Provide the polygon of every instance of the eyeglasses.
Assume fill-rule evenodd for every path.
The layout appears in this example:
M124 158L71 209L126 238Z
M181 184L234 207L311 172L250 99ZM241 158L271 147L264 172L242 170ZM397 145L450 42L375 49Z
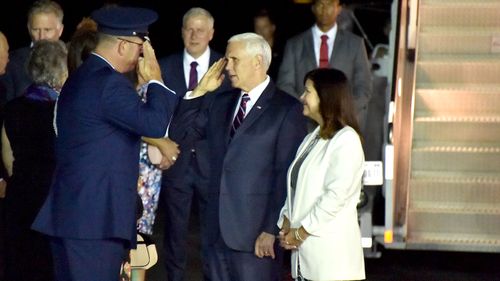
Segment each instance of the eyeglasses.
M144 41L140 43L129 40L122 38L118 37L117 39L130 43L135 44L141 47L142 47L145 42L146 41Z

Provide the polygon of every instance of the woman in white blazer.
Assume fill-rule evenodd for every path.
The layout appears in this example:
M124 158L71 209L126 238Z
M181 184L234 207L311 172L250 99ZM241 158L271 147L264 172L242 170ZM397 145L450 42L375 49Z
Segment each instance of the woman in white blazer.
M292 277L302 280L356 280L365 279L364 260L356 206L360 196L364 158L359 129L356 119L349 85L346 77L341 71L333 69L315 69L305 75L305 90L300 99L304 105L303 114L318 123L318 127L304 139L288 172L288 194L277 224L280 228L280 245L284 248L292 251L291 258Z

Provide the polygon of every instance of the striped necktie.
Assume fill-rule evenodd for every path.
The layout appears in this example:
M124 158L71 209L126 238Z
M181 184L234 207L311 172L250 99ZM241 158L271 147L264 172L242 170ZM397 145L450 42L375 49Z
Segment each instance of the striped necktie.
M242 123L245 116L246 110L246 105L247 103L250 99L248 94L244 93L241 99L237 114L236 115L233 121L230 133L231 138L233 137L236 131Z

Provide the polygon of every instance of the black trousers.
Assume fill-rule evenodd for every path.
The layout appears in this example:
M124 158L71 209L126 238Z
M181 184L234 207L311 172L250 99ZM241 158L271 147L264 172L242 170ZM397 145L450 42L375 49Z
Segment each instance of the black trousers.
M209 246L208 251L210 275L211 280L224 281L281 281L283 276L283 252L275 242L275 251L276 259L269 257L259 258L252 252L237 251L228 247L220 236L215 244Z
M166 178L163 182L162 191L162 196L165 209L165 223L164 236L165 258L165 265L169 281L184 281L185 271L187 263L188 253L189 223L192 209L198 209L200 217L203 216L206 205L206 190L208 186L207 180L200 176L193 159L186 172L178 180ZM209 280L207 276L206 251L205 231L206 227L200 223L200 232L202 264L204 280ZM197 204L196 208L192 208L192 203Z

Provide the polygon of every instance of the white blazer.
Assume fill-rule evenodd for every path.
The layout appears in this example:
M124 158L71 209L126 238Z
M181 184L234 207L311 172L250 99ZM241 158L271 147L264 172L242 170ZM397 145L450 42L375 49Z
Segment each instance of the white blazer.
M291 259L292 277L297 278L297 267L299 259L302 276L310 280L356 280L365 279L364 260L356 206L360 196L364 157L362 146L358 134L350 127L346 126L334 135L332 139L319 139L302 164L298 175L297 184L294 198L292 198L290 183L291 169L288 170L288 196L280 214L280 218L277 224L281 228L284 215L289 219L292 228L304 227L307 232L311 234L297 250L293 250ZM318 126L313 132L306 136L298 150L296 158L292 163L290 167L294 165L297 159L310 142L315 138L319 131Z

